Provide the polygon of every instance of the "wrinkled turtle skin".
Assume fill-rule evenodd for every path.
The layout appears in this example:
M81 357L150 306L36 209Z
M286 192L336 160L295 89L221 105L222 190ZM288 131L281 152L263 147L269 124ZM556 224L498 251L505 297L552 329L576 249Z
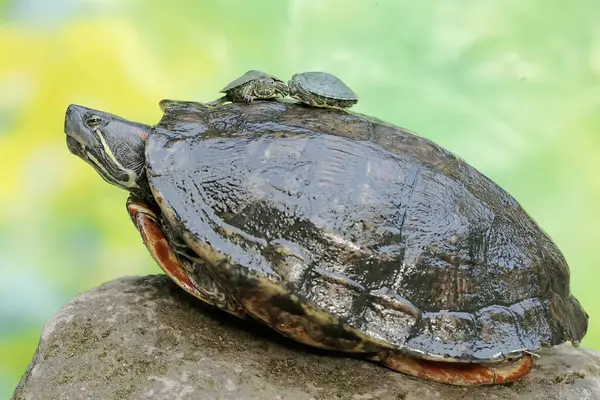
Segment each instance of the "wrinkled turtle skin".
M66 119L67 142L72 152L90 162L89 151L104 164L100 146L86 130L90 113L109 121L97 124L108 143L131 123L133 135L143 139L145 166L115 183L103 175L112 169L94 167L108 181L127 190L152 208L172 247L192 254L186 270L192 286L208 286L221 297L219 301L205 300L241 317L250 316L294 339L313 346L364 355L401 371L378 354L399 354L415 360L427 360L488 365L525 356L530 352L567 341L578 344L586 332L588 317L569 289L569 267L558 248L510 195L468 164L430 141L379 120L341 110L308 108L284 102L234 103L208 108L199 103L162 101L163 119L154 127L133 123L115 116L78 106L70 106ZM470 384L446 380L436 379L447 383Z

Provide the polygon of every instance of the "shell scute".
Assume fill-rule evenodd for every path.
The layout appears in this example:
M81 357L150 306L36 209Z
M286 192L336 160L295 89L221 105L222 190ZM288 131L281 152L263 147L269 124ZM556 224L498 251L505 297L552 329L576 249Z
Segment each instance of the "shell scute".
M266 78L270 78L276 81L280 81L279 79L271 75L261 71L255 70L249 70L238 78L231 82L220 91L222 93L226 93L231 90L241 86L247 83L257 79Z
M262 321L283 333L312 345L346 351L391 348L423 358L459 362L498 361L508 354L583 338L587 327L587 316L569 292L568 268L561 252L506 192L455 156L428 141L403 130L366 117L335 110L308 109L294 104L264 102L255 104L227 104L210 111L172 108L155 131L164 136L164 145L147 146L151 186L168 200L160 206L172 210L172 224L187 232L186 239L191 248L209 255L207 242L223 256L209 267L216 278ZM332 324L360 338L337 343L327 332ZM275 298L275 293L302 307L305 318ZM178 132L206 132L192 137ZM254 279L236 279L251 272Z
M291 78L294 80L302 87L306 90L316 95L328 98L342 100L357 100L358 98L356 94L342 81L334 75L323 72L306 72L304 73L296 74Z
M468 361L471 357L475 341L479 338L480 327L475 317L469 313L443 311L441 312L432 312L424 313L413 329L410 336L404 346L412 353L418 354L423 357L437 360L450 359Z

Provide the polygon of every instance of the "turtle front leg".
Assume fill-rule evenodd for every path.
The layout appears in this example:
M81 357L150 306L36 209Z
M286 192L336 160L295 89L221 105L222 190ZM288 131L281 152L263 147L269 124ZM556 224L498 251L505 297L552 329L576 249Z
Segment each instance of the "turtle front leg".
M250 82L243 87L241 91L241 96L246 102L251 103L252 103L255 97L255 92L256 86L254 83Z
M470 386L500 384L512 382L528 374L532 367L532 357L528 354L514 361L506 361L495 364L488 364L440 362L419 359L393 351L386 351L371 359L377 362L399 372L425 379L447 384L461 386Z
M169 278L188 293L204 302L221 309L240 318L246 318L246 314L240 306L230 300L218 286L211 276L204 274L203 281L193 281L190 277L190 273L185 267L162 230L155 213L144 203L131 196L127 201L127 210L134 224L140 233L146 247L155 261ZM192 269L203 270L202 265L192 262Z

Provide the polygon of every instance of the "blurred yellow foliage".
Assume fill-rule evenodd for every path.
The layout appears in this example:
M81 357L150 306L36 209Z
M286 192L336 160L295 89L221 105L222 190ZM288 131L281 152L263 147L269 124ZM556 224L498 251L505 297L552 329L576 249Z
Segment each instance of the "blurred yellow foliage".
M600 44L597 26L600 4L595 0L579 0L566 3L537 0L494 2L451 0L440 3L381 0L352 3L342 0L315 2L257 0L252 2L176 0L172 2L94 1L52 1L44 2L0 1L0 397L7 398L33 354L43 322L76 293L118 276L159 272L144 248L124 209L126 193L105 183L90 167L68 153L63 132L64 111L69 104L78 103L152 125L161 117L158 101L163 98L210 101L227 82L249 69L261 69L286 79L293 73L308 70L324 70L336 73L360 95L357 110L414 130L453 151L507 189L546 230L564 252L571 267L573 291L590 314L590 329L583 345L600 348L600 309L595 284L600 277L593 252L600 239Z

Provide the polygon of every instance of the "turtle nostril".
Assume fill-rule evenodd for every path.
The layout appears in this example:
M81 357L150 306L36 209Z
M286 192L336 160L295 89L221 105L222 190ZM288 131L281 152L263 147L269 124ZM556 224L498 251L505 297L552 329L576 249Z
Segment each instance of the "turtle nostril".
M76 114L77 106L73 104L72 104L68 106L66 110L65 115L66 118L70 118L73 114Z
M76 105L70 104L65 112L64 131L68 136L74 136L77 129L78 123L79 118L80 120L80 114Z

